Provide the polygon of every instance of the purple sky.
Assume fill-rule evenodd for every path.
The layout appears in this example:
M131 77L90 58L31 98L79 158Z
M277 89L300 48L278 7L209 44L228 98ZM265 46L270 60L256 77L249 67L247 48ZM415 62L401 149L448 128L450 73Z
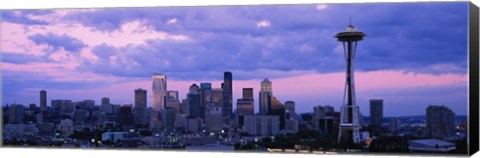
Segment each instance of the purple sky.
M304 5L278 5L138 8L27 10L16 10L2 11L0 42L2 78L2 105L16 103L26 104L39 102L39 91L44 88L48 93L48 105L51 99L69 99L73 100L94 99L98 104L101 97L110 97L112 102L118 104L133 104L134 88L145 88L151 97L151 74L162 73L168 75L167 89L180 91L180 97L185 98L187 89L192 83L211 82L214 88L219 88L224 71L232 71L234 80L234 101L241 96L241 88L248 87L254 88L256 100L262 79L269 78L273 83L273 94L282 102L289 100L296 101L298 112L311 112L314 105L332 105L338 110L342 102L345 79L345 65L341 44L332 36L345 29L350 15L353 19L353 25L368 35L359 45L355 66L357 101L363 115L368 116L368 99L384 99L385 116L422 115L429 104L444 104L460 115L467 114L467 2L429 3L320 4ZM258 100L254 109L258 110ZM149 106L152 100L148 97Z

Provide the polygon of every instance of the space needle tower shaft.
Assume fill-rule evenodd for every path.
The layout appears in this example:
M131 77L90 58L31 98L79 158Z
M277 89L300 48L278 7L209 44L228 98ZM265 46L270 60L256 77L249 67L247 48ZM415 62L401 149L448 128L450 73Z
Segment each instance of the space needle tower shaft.
M359 109L356 103L355 93L354 74L354 61L356 54L356 50L358 42L362 40L366 36L363 32L357 31L355 27L350 24L347 26L346 31L338 33L335 37L343 44L345 59L347 67L346 68L346 78L344 100L343 105L341 108L341 114L339 131L338 138L338 142L341 142L343 140L353 141L353 143L359 143L360 139L360 135L359 130L360 126L359 119Z

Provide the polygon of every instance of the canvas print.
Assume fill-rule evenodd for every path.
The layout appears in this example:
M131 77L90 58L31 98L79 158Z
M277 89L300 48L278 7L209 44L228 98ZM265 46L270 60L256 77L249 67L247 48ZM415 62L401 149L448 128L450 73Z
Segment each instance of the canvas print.
M394 153L417 154L422 153L452 155L467 154L468 104L468 2L430 2L426 3L373 3L221 6L115 8L56 9L28 10L1 10L0 33L1 69L2 147L11 147L197 151L327 154L346 153Z

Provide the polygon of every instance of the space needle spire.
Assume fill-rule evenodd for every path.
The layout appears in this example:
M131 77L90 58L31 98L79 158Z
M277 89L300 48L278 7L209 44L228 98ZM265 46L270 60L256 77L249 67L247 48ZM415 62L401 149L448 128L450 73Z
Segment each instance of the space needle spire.
M359 118L359 108L356 103L355 93L354 74L354 62L358 41L360 41L367 35L362 32L357 31L355 27L351 24L351 16L349 19L349 24L346 28L346 31L338 33L335 37L338 41L342 42L344 48L344 52L346 64L346 79L344 97L343 105L341 108L341 114L339 130L338 137L338 142L346 141L348 142L353 141L353 143L360 143L360 135L359 131L360 127Z

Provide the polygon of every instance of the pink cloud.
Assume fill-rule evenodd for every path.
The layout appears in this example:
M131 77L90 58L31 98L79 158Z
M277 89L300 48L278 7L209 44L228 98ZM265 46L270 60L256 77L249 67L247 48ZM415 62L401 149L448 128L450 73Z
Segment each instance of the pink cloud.
M0 33L1 31L0 40L0 52L23 53L35 55L43 55L43 49L47 48L47 46L43 45L37 45L30 41L27 37L33 34L27 33L27 31L23 25L6 22L2 21L0 25Z

